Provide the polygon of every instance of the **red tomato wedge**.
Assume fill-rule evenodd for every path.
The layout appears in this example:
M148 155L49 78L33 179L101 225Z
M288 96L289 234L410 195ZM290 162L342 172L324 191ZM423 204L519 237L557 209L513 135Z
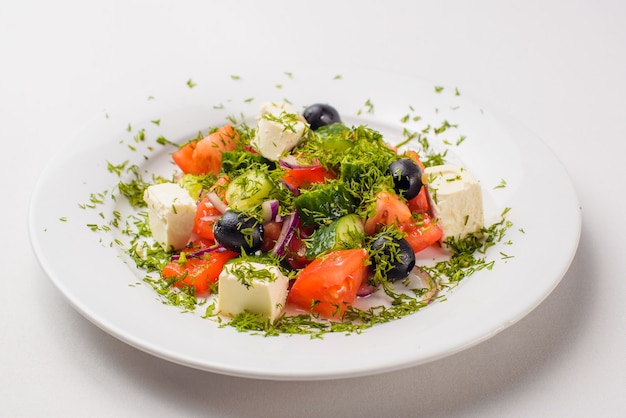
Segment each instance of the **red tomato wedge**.
M334 178L335 176L332 172L319 165L313 165L315 166L299 167L294 167L284 168L285 173L283 180L289 184L297 188L301 188L306 187L311 184L322 183L328 178Z
M195 216L193 230L194 233L203 238L210 240L214 240L213 227L215 223L221 216L221 212L214 207L210 202L208 198L204 198L198 203Z
M376 197L373 214L367 218L364 227L365 232L369 235L373 235L380 230L382 226L395 224L399 225L410 222L412 215L411 211L405 202L402 201L395 193L386 191L380 191Z
M417 212L421 213L430 211L430 206L427 195L425 187L424 186L417 196L407 202L409 207L412 212ZM423 174L425 167L421 161L417 152L412 150L410 150L405 153L406 157L411 159L418 164Z
M219 198L226 204L227 204L225 197L227 187L230 181L229 177L226 174L221 175L209 189L208 193L216 193Z
M172 158L182 171L187 174L219 174L221 166L222 153L226 151L233 151L236 147L238 138L238 134L232 125L226 125L198 141L193 141L180 148L177 152L173 153Z
M188 174L201 174L201 168L197 165L193 159L193 155L197 142L198 141L193 141L188 143L172 154L172 158L177 165L183 173Z
M271 221L263 224L263 229L264 233L263 238L263 244L261 248L261 252L267 252L271 251L280 235L281 230L283 225L282 222Z
M176 261L171 262L164 267L161 274L164 279L174 280L174 286L181 288L186 287L194 287L197 294L210 293L210 288L212 284L216 282L222 270L225 263L240 254L230 251L219 252L215 251L198 258L189 258L183 263Z
M420 191L417 196L412 199L408 200L407 204L411 212L425 213L430 211L430 206L425 186Z
M407 203L403 202L399 197L392 192L384 191L380 192L374 204L374 213L365 222L365 232L370 235L376 234L383 226L396 225L399 229L407 234L405 238L416 253L432 245L441 239L443 234L441 228L434 223L432 217L427 211L428 205L426 193L423 189L416 197ZM418 219L414 219L412 211L418 214Z
M366 249L351 249L335 251L315 260L304 268L297 276L288 296L288 302L304 310L313 312L329 318L340 318L346 308L352 304L356 298L358 289L367 278L368 270L367 264L368 256Z
M408 235L405 238L415 253L423 250L439 241L443 237L443 232L440 227L436 224L428 213L424 213L420 215L421 219L400 225L400 229Z
M287 246L286 253L286 259L290 266L295 269L302 269L312 261L307 259L305 255L306 249L306 244L301 236L300 232L296 232L292 237L289 242Z
M418 164L423 174L425 168L424 164L421 161L417 152L413 150L408 150L405 154L406 157L411 159Z
M193 154L193 159L200 169L205 173L219 174L221 168L222 154L225 151L231 151L236 148L238 137L238 133L234 129L232 125L226 125L214 132L198 142Z

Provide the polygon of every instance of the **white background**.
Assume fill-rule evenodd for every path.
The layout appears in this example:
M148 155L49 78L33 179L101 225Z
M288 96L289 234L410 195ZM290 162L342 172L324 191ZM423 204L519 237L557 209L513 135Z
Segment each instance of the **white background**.
M489 417L626 416L626 306L624 156L626 133L626 3L619 1L364 1L356 2L232 1L226 2L194 1L1 1L0 6L0 123L2 182L2 275L0 310L0 416L224 416L402 416ZM128 91L146 93L165 78L187 79L200 71L214 71L223 63L245 67L274 63L349 65L383 69L391 68L438 83L455 85L514 116L540 136L563 162L578 193L584 219L578 253L562 282L544 303L517 324L476 347L432 363L392 373L362 378L313 382L269 382L216 375L169 363L137 350L113 338L76 313L39 267L30 247L27 231L28 200L44 164L75 128L113 103L120 103Z

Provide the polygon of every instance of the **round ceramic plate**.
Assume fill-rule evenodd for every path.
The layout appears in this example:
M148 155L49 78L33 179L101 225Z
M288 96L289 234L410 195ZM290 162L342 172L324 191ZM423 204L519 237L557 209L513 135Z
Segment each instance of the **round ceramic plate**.
M268 69L228 74L213 74L186 80L175 80L156 89L151 97L125 97L124 106L108 108L67 141L43 172L32 196L29 218L31 240L36 256L54 284L78 311L106 332L150 354L191 367L228 375L281 380L306 380L358 376L395 370L435 360L480 343L524 317L549 295L567 271L578 245L581 219L578 201L570 181L560 162L536 136L507 116L464 97L462 87L437 85L401 75L362 70L340 71L300 69L289 72ZM495 261L492 269L479 271L445 294L445 298L407 317L372 327L359 334L330 333L317 340L305 335L267 337L240 332L163 303L152 288L141 280L146 275L131 263L114 240L123 239L122 226L106 230L116 210L127 214L128 204L117 198L119 177L111 168L125 162L148 178L152 174L170 175L176 170L169 157L174 147L157 143L158 138L181 144L198 133L232 120L252 122L264 102L287 100L299 109L317 102L328 102L339 110L346 125L365 124L381 132L390 145L401 143L409 132L422 132L433 149L446 153L448 161L466 167L482 182L487 225L496 221L508 207L507 219L512 223L504 239L486 253L487 259ZM67 131L55 134L61 144Z

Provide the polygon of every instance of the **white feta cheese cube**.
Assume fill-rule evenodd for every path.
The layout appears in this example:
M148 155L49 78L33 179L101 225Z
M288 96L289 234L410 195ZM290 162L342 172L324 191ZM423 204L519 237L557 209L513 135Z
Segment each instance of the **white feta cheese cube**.
M284 154L292 150L302 139L309 126L304 117L297 112L293 107L286 103L266 103L261 107L261 111L257 121L257 130L255 135L251 142L252 146L256 148L262 156L273 161L277 161Z
M289 280L278 267L245 260L235 260L225 265L218 279L218 306L220 313L233 316L246 311L259 314L273 322L280 315L285 305L287 297Z
M481 186L475 177L464 168L452 165L438 165L440 166L427 167L424 171L423 178L433 213L443 231L442 243L449 237L461 239L471 233L478 232L484 225L482 193Z
M188 192L176 183L163 183L149 186L144 193L144 199L148 207L149 224L152 232L153 238L158 242L167 250L171 249L178 250L184 248L187 244L192 232L196 210L196 203L191 197Z

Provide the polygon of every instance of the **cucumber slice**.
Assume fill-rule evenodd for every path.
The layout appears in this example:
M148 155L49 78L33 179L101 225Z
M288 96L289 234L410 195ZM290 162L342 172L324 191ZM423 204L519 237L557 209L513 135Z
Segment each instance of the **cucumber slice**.
M293 200L304 226L325 225L348 214L355 212L357 206L355 199L344 183L331 183L305 192Z
M365 236L363 223L359 217L355 214L349 214L334 221L330 224L321 226L315 231L307 242L305 257L311 259L327 252L345 249L360 248L363 246Z
M258 206L264 201L270 198L274 190L274 185L272 181L265 172L258 170L251 170L240 175L234 178L227 187L225 196L229 207L233 210L241 212L249 210Z

